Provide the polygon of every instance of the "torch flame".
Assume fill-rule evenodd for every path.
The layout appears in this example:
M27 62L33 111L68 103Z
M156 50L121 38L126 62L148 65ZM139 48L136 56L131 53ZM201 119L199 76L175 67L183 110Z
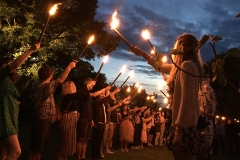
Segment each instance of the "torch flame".
M145 39L149 39L150 35L150 34L148 30L144 30L142 33L142 37Z
M129 75L131 78L134 74L134 70L132 70L129 74Z
M151 99L149 98L151 97L147 96L147 100Z
M112 16L112 18L111 29L115 29L118 25L119 23L119 19L116 18L117 14L117 11L115 11Z
M161 90L162 88L162 84L160 82L158 85L158 90Z
M127 90L127 92L130 92L130 87L128 87Z
M142 89L142 86L139 86L138 91L138 93L140 93Z
M155 50L153 48L151 51L152 56L153 55L155 54Z
M102 61L104 63L106 63L108 60L108 55L104 56L104 57Z
M164 103L167 104L168 102L168 98L164 98Z
M154 96L151 96L151 99L154 99Z
M123 73L124 73L126 69L126 65L125 65L121 68L120 72Z
M87 43L90 45L94 39L94 35L92 35L89 39Z
M137 82L135 85L135 87L139 88L137 87L139 87L139 83Z
M56 4L50 9L49 13L50 15L54 15L56 11L58 4Z
M159 106L159 110L162 110L161 106L160 108Z
M165 55L162 59L162 62L166 63L167 61L167 57Z

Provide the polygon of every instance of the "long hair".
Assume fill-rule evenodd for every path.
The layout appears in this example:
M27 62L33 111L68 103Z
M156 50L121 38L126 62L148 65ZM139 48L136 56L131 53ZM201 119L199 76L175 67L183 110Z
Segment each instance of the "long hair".
M67 94L75 93L76 91L76 87L73 81L66 81L66 82L62 84L62 97L66 95Z
M185 60L192 60L197 66L199 70L200 75L195 75L198 76L202 76L203 72L202 71L202 61L199 50L196 50L198 45L198 41L192 34L188 34L184 33L178 37L175 44L174 45L173 49L183 49L183 45L184 47L184 53L182 54L176 55L172 55L173 60L175 64L179 67ZM177 67L173 66L168 79L168 83L170 83L173 81L178 69ZM202 81L201 78L200 81Z

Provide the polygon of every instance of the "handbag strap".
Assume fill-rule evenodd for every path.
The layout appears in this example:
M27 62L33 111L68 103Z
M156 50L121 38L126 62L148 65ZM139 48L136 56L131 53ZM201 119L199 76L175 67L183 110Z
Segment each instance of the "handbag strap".
M66 112L72 102L73 101L70 101L67 107L64 111L65 112Z

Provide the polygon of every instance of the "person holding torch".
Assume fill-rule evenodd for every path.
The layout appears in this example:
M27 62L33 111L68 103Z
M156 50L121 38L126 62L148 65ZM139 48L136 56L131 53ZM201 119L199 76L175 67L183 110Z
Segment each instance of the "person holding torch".
M167 81L169 90L168 88L170 103L170 107L172 110L172 124L173 134L166 145L173 151L174 159L179 160L183 160L185 159L192 160L196 159L196 155L199 150L198 145L198 136L196 126L198 121L199 111L199 107L198 94L201 83L201 79L199 78L202 74L202 62L200 57L199 46L199 41L192 34L188 34L184 33L178 37L174 46L175 54L173 57L173 64L162 64L156 63L156 59L140 49L138 47L134 46L131 47L131 51L137 55L145 58L152 67L164 73L169 74L169 77ZM171 145L174 148L170 148Z
M17 81L17 68L23 64L28 57L34 52L38 50L40 47L40 43L35 43L31 48L27 50L21 55L16 58L17 59L12 60L8 57L1 58L0 61L0 67L1 65L0 72L0 108L0 158L5 159L17 160L21 154L21 150L18 138L18 119L19 107L19 103L18 99L20 98L20 94L15 86Z

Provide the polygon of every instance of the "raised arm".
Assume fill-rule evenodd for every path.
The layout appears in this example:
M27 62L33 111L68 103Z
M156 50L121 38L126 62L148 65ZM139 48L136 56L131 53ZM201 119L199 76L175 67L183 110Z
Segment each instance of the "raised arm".
M122 106L122 104L124 103L121 102L117 103L117 104L113 106L108 108L107 111L110 112L111 112L116 109Z
M96 97L102 93L111 89L111 86L108 86L100 90L93 93L90 93L91 98L92 97Z
M62 84L64 82L68 75L71 70L71 69L75 68L76 64L76 61L73 61L69 63L69 64L64 71L56 80L56 82Z
M148 64L152 66L156 71L164 73L169 74L173 66L173 64L167 64L165 63L160 66L158 64L157 66L156 59L154 56L150 55L136 46L132 46L130 49L135 55L143 57L148 63Z
M26 50L23 54L19 56L9 64L9 67L10 73L17 69L23 62L24 64L24 62L33 52L37 51L40 47L40 43L37 43L33 45L33 47L32 45L30 49Z

